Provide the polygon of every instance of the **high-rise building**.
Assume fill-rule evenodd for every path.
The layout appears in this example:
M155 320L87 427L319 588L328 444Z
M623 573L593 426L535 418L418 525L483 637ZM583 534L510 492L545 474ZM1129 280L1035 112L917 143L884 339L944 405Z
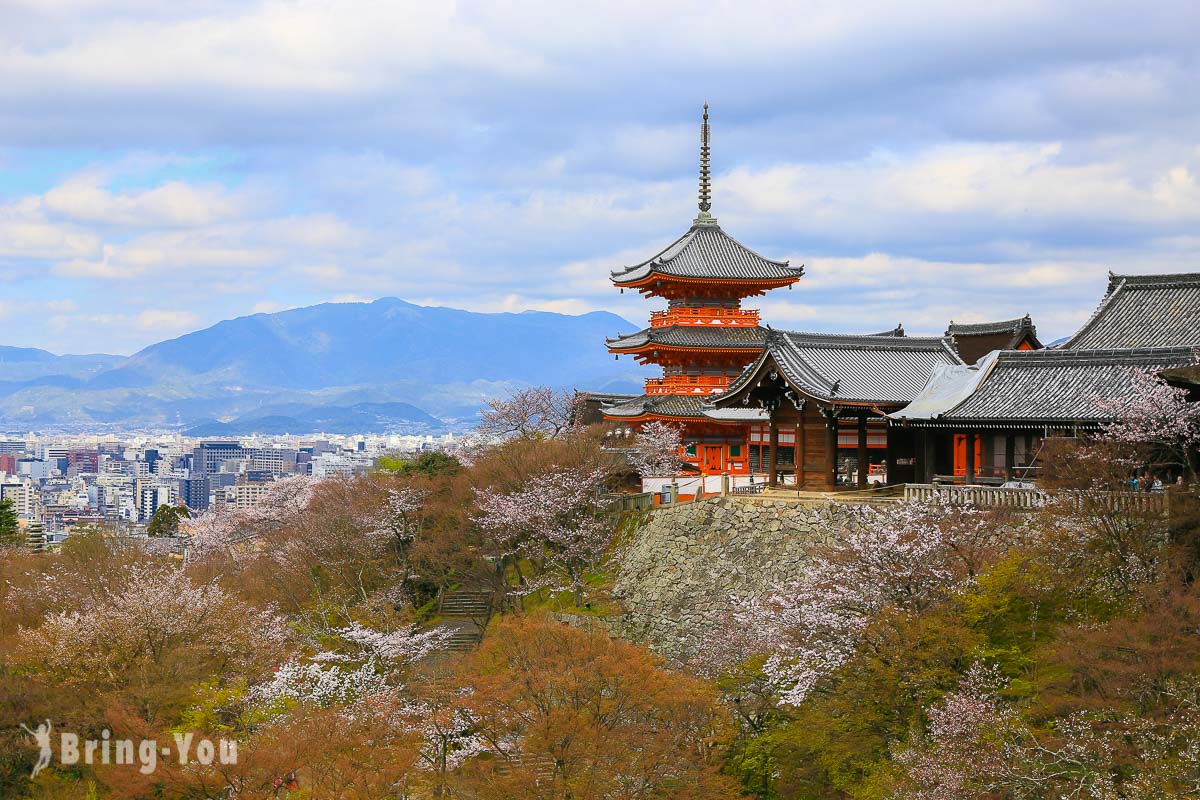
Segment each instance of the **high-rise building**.
M195 448L193 456L193 470L195 474L202 475L220 472L222 465L229 461L236 460L242 460L246 458L245 450L239 442L231 441L213 441L209 442L203 442Z
M156 511L163 506L172 505L175 501L174 487L162 484L141 485L138 496L138 511L139 521L148 522L152 519Z
M206 477L193 477L180 481L181 501L192 510L205 510L209 508L210 502L210 480Z

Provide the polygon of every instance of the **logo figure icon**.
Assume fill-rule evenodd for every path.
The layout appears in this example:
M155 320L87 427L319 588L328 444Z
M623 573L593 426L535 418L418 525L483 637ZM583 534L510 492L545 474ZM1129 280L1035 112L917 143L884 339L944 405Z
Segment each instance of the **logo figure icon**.
M35 779L38 774L49 765L52 757L51 742L51 734L52 724L48 718L44 723L38 725L36 731L31 729L22 722L19 726L35 739L40 750L38 759L35 763L29 779Z

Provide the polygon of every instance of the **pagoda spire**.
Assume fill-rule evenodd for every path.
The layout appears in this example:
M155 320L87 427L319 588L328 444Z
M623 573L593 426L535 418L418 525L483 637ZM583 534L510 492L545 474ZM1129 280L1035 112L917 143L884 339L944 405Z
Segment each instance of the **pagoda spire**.
M698 207L700 212L696 220L696 224L705 223L714 223L715 219L710 215L711 202L710 147L709 107L706 101L703 107L703 114L700 139L701 145L700 150L699 199Z

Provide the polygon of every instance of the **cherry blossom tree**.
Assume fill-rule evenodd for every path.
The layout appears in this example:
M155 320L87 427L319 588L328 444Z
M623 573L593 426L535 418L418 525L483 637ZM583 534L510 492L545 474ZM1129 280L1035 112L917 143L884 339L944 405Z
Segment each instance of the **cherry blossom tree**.
M270 483L256 504L248 508L237 509L221 505L180 521L180 532L191 537L193 547L199 553L229 549L240 543L251 540L267 531L295 523L306 511L313 498L319 482L307 475L295 475Z
M1195 453L1200 444L1200 403L1189 403L1186 390L1172 387L1150 370L1138 370L1133 373L1131 386L1127 392L1115 397L1098 398L1096 402L1100 410L1115 421L1103 427L1101 436L1103 440L1126 445L1150 445L1171 456L1187 472L1192 480L1196 479Z
M506 398L493 398L481 413L478 433L486 439L500 440L515 437L536 439L555 438L571 432L579 427L585 401L584 395L568 390L557 391L548 387L519 389Z
M976 664L970 668L956 689L926 710L927 730L898 751L895 760L902 771L894 800L961 800L965 798L1077 798L1081 800L1154 800L1167 796L1195 796L1200 790L1200 711L1189 701L1164 717L1152 720L1138 714L1115 714L1111 712L1079 712L1056 720L1047 732L1031 729L999 695L1005 684L996 669Z
M382 506L375 514L366 532L370 535L384 538L393 544L399 553L403 553L416 537L421 525L421 513L430 494L428 489L412 486L387 489L385 501Z
M498 556L509 561L522 555L541 567L541 574L528 579L524 588L527 593L542 588L573 590L576 606L582 606L586 572L600 563L611 542L612 524L604 513L600 500L605 478L605 469L576 467L564 470L552 469L534 477L521 489L506 494L485 490L476 493L476 502L479 512L475 519L478 526L492 534L498 546Z
M183 670L215 675L251 673L284 650L289 637L284 620L273 611L255 608L227 592L215 581L197 585L184 571L172 565L134 564L99 577L96 593L62 598L59 611L46 615L39 626L21 629L18 636L19 659L59 676L65 683L98 681L118 688L132 681L177 680Z
M756 653L768 655L763 668L785 703L800 704L819 682L851 659L870 623L886 608L918 614L972 576L987 558L999 530L977 508L936 502L896 504L885 507L847 506L838 510L847 523L826 545L813 550L793 581L778 586L753 601L739 604L727 629L718 630L704 648L705 658L713 664L742 659Z
M671 476L678 473L682 465L680 454L682 446L682 427L658 420L642 426L635 436L632 446L627 451L630 464L642 477Z

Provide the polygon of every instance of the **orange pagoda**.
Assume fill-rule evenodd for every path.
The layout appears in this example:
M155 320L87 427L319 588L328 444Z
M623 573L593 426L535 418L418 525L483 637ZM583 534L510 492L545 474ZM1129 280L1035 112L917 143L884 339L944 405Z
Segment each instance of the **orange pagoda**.
M646 380L644 395L618 401L601 409L607 421L634 426L655 420L676 423L683 426L687 460L704 474L745 474L753 471L746 440L751 418L759 411L745 408L744 420L733 410L720 414L704 407L711 395L722 393L762 351L767 337L757 310L742 308L742 300L797 282L804 269L763 257L727 235L711 213L710 138L707 103L701 127L699 213L691 228L671 245L647 261L611 272L611 281L623 291L628 288L666 300L666 310L652 312L648 329L606 340L610 352L663 367L662 377Z

